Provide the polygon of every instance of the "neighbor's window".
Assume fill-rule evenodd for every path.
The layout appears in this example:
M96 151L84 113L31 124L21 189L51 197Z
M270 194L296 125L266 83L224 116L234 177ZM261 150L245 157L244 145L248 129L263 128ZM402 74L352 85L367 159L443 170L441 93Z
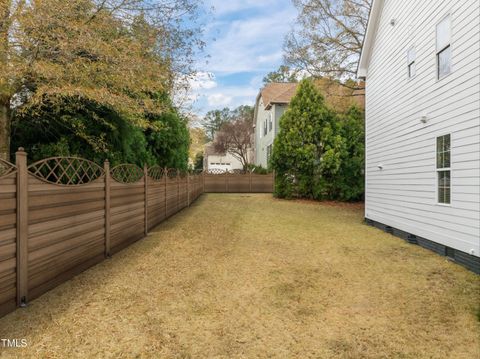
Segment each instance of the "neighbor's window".
M438 137L437 138L436 160L437 176L437 181L438 203L445 204L450 204L451 198L451 186L450 182L451 174L450 166L451 168L450 153L450 134Z
M273 115L274 114L270 113L269 122L269 131L272 131L273 127Z
M408 74L409 78L411 78L415 76L416 72L416 63L415 65L416 54L415 50L413 47L409 49L407 53L407 58Z
M264 123L264 135L267 135L267 120L265 120Z
M439 79L447 75L451 72L451 20L449 15L437 25L436 30L436 46L437 68L437 78Z

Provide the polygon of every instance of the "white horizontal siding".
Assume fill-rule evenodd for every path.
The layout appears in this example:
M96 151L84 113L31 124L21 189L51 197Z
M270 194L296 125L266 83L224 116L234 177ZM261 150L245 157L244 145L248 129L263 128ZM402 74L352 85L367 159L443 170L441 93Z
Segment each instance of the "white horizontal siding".
M385 0L373 46L367 73L366 108L366 217L460 250L480 257L480 1L466 0L451 2L447 0L405 1ZM451 133L451 206L437 205L436 174L436 137ZM452 72L443 79L436 80L435 25L449 13L451 17L452 29ZM413 45L416 51L416 76L410 80L407 75L406 51ZM426 124L421 123L420 119L426 113L428 120ZM390 19L395 19L395 25L391 26Z

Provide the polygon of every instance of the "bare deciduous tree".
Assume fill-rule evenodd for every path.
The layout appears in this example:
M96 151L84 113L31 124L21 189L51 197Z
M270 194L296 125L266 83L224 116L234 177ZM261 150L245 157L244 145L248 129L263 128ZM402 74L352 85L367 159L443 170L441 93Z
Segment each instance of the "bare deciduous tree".
M219 153L229 153L241 162L244 170L246 170L248 165L250 162L250 154L252 146L253 128L253 116L249 106L243 106L236 110L236 116L235 120L223 124L220 130L216 133L214 142L213 143L215 151Z
M296 23L292 31L286 37L284 46L285 52L285 62L295 68L306 70L313 76L318 77L322 76L344 80L355 76L357 65L361 51L371 5L371 0L292 0L299 12Z

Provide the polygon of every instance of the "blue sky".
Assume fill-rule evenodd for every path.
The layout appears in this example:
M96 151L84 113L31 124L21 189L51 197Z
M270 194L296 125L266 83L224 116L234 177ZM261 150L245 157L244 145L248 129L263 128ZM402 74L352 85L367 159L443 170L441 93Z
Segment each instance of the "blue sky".
M205 38L207 42L206 54L211 56L207 59L199 59L197 66L199 73L196 79L192 83L192 98L196 99L193 106L193 112L202 117L209 110L222 108L226 106L232 108L244 104L253 105L256 96L262 84L262 79L267 73L276 69L282 62L282 48L285 35L287 34L296 15L296 11L290 0L205 0L205 6L213 9L213 17L207 25Z

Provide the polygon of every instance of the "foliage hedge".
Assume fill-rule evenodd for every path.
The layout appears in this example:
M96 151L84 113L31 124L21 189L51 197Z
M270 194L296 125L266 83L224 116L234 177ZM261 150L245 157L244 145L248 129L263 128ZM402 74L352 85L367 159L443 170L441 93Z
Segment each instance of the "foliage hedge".
M165 112L161 114L147 114L141 119L148 122L148 127L139 127L134 125L131 120L124 115L108 107L86 99L66 97L52 101L45 100L39 105L30 107L14 113L13 117L11 150L12 154L20 147L24 147L29 154L29 159L34 161L53 156L76 156L89 159L101 165L107 158L113 166L120 163L134 163L140 166L157 164L164 167L187 169L188 161L188 154L190 139L186 120L170 105L167 97L160 99L166 103Z

